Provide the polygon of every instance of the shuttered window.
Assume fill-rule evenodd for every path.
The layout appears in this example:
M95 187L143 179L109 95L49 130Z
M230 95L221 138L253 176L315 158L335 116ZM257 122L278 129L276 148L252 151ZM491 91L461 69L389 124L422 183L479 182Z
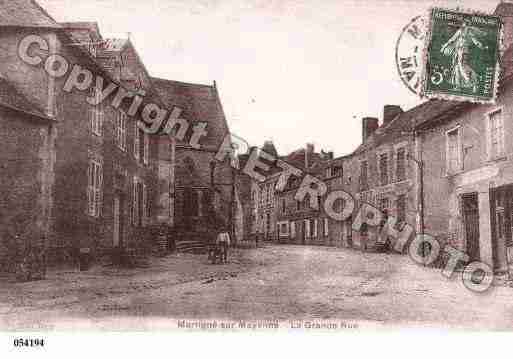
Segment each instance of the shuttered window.
M140 130L137 125L137 121L135 121L134 124L134 156L136 160L139 160L140 156L140 138L139 134Z
M124 151L126 151L126 115L123 111L119 111L118 114L117 118L116 135L116 143L119 148Z
M448 132L447 133L447 167L448 173L453 173L458 172L461 168L461 159L460 142L460 138L459 127Z
M388 156L385 152L385 154L381 154L379 157L379 161L380 179L380 184L383 185L387 185L388 183Z
M406 218L406 196L404 195L399 195L397 199L396 205L397 209L397 220L400 222L405 222Z
M143 136L143 162L146 166L149 162L149 135L146 133L144 133Z
M405 148L399 148L396 153L396 177L397 181L402 181L406 179L405 167L406 155Z
M368 189L368 165L367 161L361 161L360 164L360 191L363 191Z
M93 159L91 159L89 163L88 174L88 187L87 191L88 195L88 214L94 217L98 217L100 216L102 200L102 188L103 176L102 165L100 161Z
M490 114L489 115L489 127L490 159L494 159L500 157L504 155L504 137L503 122L503 118L501 110L497 110Z
M103 112L102 108L100 104L91 107L91 127L92 133L93 133L98 136L102 136L103 128ZM93 91L97 102L99 102L98 96L99 98L100 94L99 91L91 90L91 95L93 95Z

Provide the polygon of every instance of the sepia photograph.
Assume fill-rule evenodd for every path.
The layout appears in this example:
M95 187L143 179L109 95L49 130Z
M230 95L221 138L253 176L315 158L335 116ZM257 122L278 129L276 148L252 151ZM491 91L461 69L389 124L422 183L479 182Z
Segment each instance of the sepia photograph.
M506 141L513 131L513 2L494 0L123 0L0 0L0 331L8 338L5 344L12 352L46 350L51 333L167 332L162 341L180 334L298 334L302 335L404 331L483 332L513 330L513 180L513 144Z

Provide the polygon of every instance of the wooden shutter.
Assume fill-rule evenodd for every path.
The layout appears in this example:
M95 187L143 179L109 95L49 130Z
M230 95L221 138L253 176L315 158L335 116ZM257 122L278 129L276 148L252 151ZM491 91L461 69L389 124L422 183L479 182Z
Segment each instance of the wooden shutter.
M143 217L142 219L143 225L144 226L147 224L148 220L148 202L147 187L145 183L142 184L143 192L142 197L143 205L143 209L142 213Z
M102 186L103 178L102 167L100 163L96 163L97 170L96 171L97 176L96 180L95 193L95 203L96 209L95 214L96 216L100 216L101 212L102 202Z
M143 160L144 164L148 164L149 162L149 135L145 133L144 134L143 138L144 140L144 156Z
M94 193L93 189L94 177L94 162L90 161L89 163L88 170L88 174L87 195L88 202L87 207L87 212L89 215L93 215L94 211Z
M137 125L137 121L135 121L134 124L134 156L138 161L140 157L139 152L140 143L139 134L139 129Z
M137 179L135 176L133 179L133 195L132 214L132 220L134 225L137 225L138 221L138 204L137 185Z

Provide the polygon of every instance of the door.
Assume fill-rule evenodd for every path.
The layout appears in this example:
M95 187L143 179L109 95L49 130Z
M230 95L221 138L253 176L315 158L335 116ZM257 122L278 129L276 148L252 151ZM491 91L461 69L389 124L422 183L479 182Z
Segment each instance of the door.
M479 240L479 212L478 195L476 192L470 193L462 195L462 204L464 225L465 229L466 247L466 251L470 261L476 261L480 259Z
M123 218L122 201L120 195L114 196L113 215L114 219L113 238L113 247L118 247L120 246L123 229Z
M490 189L490 203L492 234L492 254L494 265L494 270L501 272L507 271L508 269L507 247L512 245L512 220L511 216L512 210L513 188L511 185Z

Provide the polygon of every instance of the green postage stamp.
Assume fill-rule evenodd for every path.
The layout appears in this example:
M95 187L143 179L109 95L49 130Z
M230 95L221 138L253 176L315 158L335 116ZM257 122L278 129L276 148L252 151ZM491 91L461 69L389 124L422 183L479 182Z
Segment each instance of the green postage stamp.
M500 69L499 61L502 43L502 25L499 17L495 16L476 13L471 13L434 8L430 12L424 65L423 95L429 98L466 101L481 103L494 103L496 98Z

